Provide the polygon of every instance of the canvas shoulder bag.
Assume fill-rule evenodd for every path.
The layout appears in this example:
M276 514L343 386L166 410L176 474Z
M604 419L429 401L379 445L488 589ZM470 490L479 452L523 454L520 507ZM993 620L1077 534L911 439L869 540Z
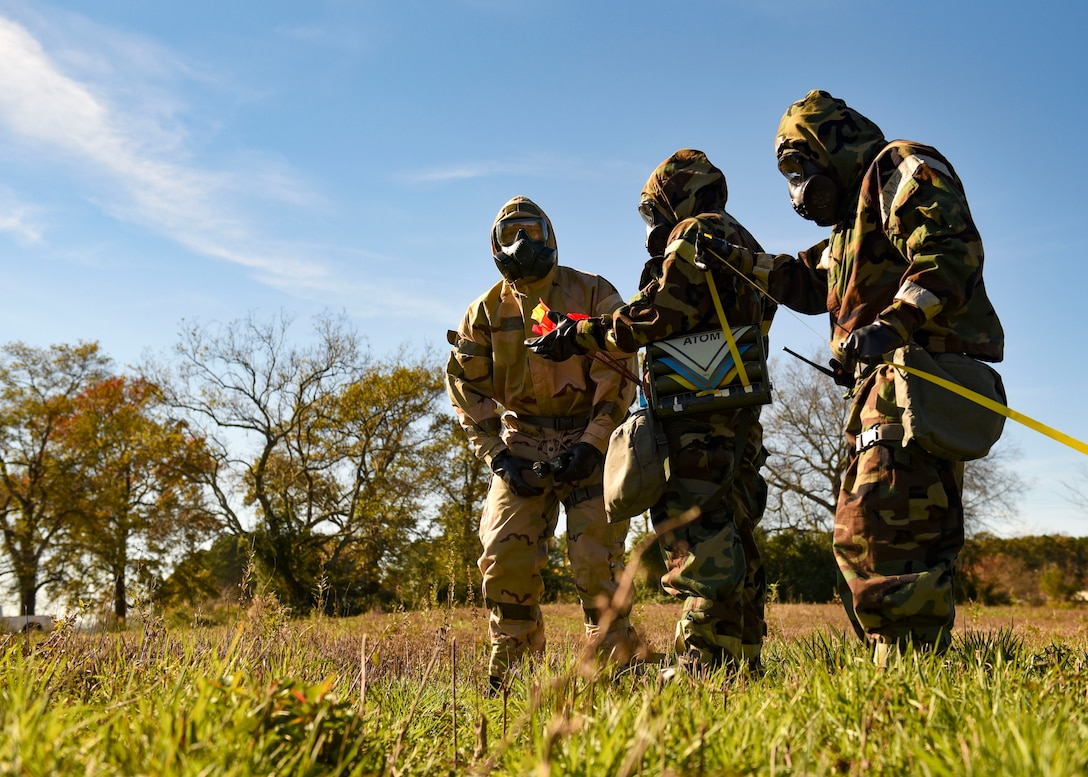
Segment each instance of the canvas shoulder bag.
M896 401L901 409L905 445L912 439L930 453L941 458L959 461L975 460L986 456L1002 434L1006 417L925 378L895 368L894 375ZM993 367L970 356L950 353L932 354L917 345L909 344L893 352L893 362L934 375L973 391L1003 405L1008 401L1001 376Z

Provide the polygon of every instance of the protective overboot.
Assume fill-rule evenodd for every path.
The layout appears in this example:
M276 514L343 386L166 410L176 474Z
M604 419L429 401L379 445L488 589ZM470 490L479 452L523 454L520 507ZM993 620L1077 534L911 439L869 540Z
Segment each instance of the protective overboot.
M907 638L896 640L878 635L870 635L874 662L880 669L886 669L914 653L940 656L947 652L951 644L951 640L947 638L940 639L936 643L929 641Z
M666 681L682 677L686 677L699 681L705 681L724 667L728 669L731 674L735 674L738 668L735 658L727 654L723 651L703 650L690 645L684 652L676 655L675 663L661 670L661 679Z
M493 643L489 663L489 683L492 688L509 689L510 681L513 676L524 673L527 665L543 660L545 645L542 628L533 635L532 643L528 644L509 638L501 638Z
M597 628L591 624L586 624L588 643L587 653L592 652L594 667L608 667L617 671L648 663L660 663L664 656L651 650L635 629L630 625L601 634Z

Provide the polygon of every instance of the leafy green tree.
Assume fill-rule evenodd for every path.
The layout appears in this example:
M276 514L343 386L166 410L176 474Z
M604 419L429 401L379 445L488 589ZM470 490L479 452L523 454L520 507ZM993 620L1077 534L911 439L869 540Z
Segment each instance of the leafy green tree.
M195 608L208 603L237 603L244 593L242 589L250 550L247 538L229 534L223 534L214 539L208 547L196 548L185 554L174 566L170 574L160 585L155 593L155 600L166 606L186 605Z
M579 598L576 581L568 557L567 534L563 532L549 541L548 548L547 563L541 573L544 584L544 593L541 599L542 603L562 602L569 603L579 602Z
M60 423L59 434L70 459L78 464L78 489L73 495L76 508L68 545L81 562L72 584L82 589L107 579L112 587L113 612L120 620L127 616L129 575L139 571L149 580L162 577L184 548L193 548L212 535L218 524L209 510L200 483L210 464L202 439L192 436L185 425L164 416L161 393L155 385L143 379L113 376L87 386L74 397L69 415Z
M173 367L150 364L148 370L167 391L170 405L185 412L207 440L215 461L206 483L230 532L251 538L256 561L281 600L298 612L312 608L317 590L330 587L330 602L340 600L354 612L362 601L380 596L390 571L411 541L422 535L430 471L426 451L432 440L432 417L442 389L437 370L424 357L410 364L404 351L385 364L363 351L359 337L342 316L319 315L304 346L289 341L290 319L282 314L266 322L250 317L221 326L189 325L182 333Z
M963 585L958 592L959 598L986 604L1022 603L1039 605L1047 601L1068 601L1083 588L1088 580L1088 537L1075 538L1062 535L1051 535L1004 538L988 532L981 532L968 539L959 561Z
M74 494L78 480L78 465L60 439L59 430L71 412L75 397L87 386L105 378L110 372L111 360L100 352L97 342L34 348L21 343L9 343L0 350L0 519L5 565L15 581L22 613L34 614L39 591L45 586L57 584L63 577L58 560L51 556L71 527L75 512Z
M1063 568L1055 564L1049 564L1041 572L1039 578L1040 591L1050 603L1055 604L1067 603L1073 601L1074 596L1081 590L1080 581L1071 575Z
M838 583L838 571L832 554L830 533L819 530L800 530L782 531L760 537L760 547L768 582L777 587L778 599L787 602L804 602L819 603L833 601Z
M482 548L479 538L479 521L490 484L492 473L486 463L475 455L462 429L454 418L446 416L438 419L438 427L430 452L432 466L429 487L434 493L437 506L433 526L436 533L435 541L431 544L434 575L438 582L438 588L460 603L477 596L482 582L477 564Z

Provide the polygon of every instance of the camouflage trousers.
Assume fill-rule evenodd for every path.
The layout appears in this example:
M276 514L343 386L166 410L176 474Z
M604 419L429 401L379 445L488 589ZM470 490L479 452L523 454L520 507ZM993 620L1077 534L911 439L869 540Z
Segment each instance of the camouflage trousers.
M560 506L564 507L567 529L567 553L584 612L587 637L595 642L599 653L621 655L632 651L637 638L629 624L630 600L613 604L622 566L628 523L608 524L603 503L602 472L598 471L591 478L566 484L553 484L549 478L539 479L529 470L526 480L545 489L540 497L517 497L502 479L493 476L481 519L479 534L483 548L478 564L483 576L483 596L490 610L489 633L492 649L489 667L491 677L506 678L511 665L526 654L542 656L546 641L540 603L545 589L541 573L548 562L548 545L556 530ZM550 432L542 429L539 437L517 431L505 440L514 455L535 461L547 460L579 440L580 432Z
M667 568L661 580L664 589L684 602L676 629L675 650L681 654L695 654L701 662L712 666L727 662L758 660L766 630L764 615L767 589L762 559L755 537L755 528L764 513L768 490L759 470L766 457L761 443L762 431L755 417L751 415L740 465L733 467L735 452L734 431L738 426L738 412L757 413L751 409L666 421L664 427L669 446L671 476L663 497L650 511ZM721 484L729 484L722 495Z
M852 455L844 476L836 510L833 548L843 578L842 599L859 635L873 642L900 645L908 643L942 650L949 645L955 616L954 602L955 563L964 543L963 509L961 500L963 463L936 458L911 441L906 447L897 439L881 440ZM852 449L860 432L901 421L901 412L896 403L891 367L878 367L858 386L845 435Z

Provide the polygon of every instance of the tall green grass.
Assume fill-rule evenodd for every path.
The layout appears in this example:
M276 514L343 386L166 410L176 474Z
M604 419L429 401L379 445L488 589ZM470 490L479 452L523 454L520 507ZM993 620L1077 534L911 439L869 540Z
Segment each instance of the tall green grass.
M469 610L444 610L367 619L291 621L273 607L249 612L229 627L168 629L150 619L119 634L79 634L70 622L45 638L10 637L0 644L0 773L23 775L440 775L444 774L591 775L1073 775L1088 774L1088 657L1084 642L1027 641L1014 631L965 632L945 656L909 653L881 670L855 638L818 630L803 638L768 640L764 675L716 673L701 681L682 674L665 681L654 664L614 672L584 663L577 631L550 630L546 660L521 666L506 693L491 698L486 692L485 613Z

